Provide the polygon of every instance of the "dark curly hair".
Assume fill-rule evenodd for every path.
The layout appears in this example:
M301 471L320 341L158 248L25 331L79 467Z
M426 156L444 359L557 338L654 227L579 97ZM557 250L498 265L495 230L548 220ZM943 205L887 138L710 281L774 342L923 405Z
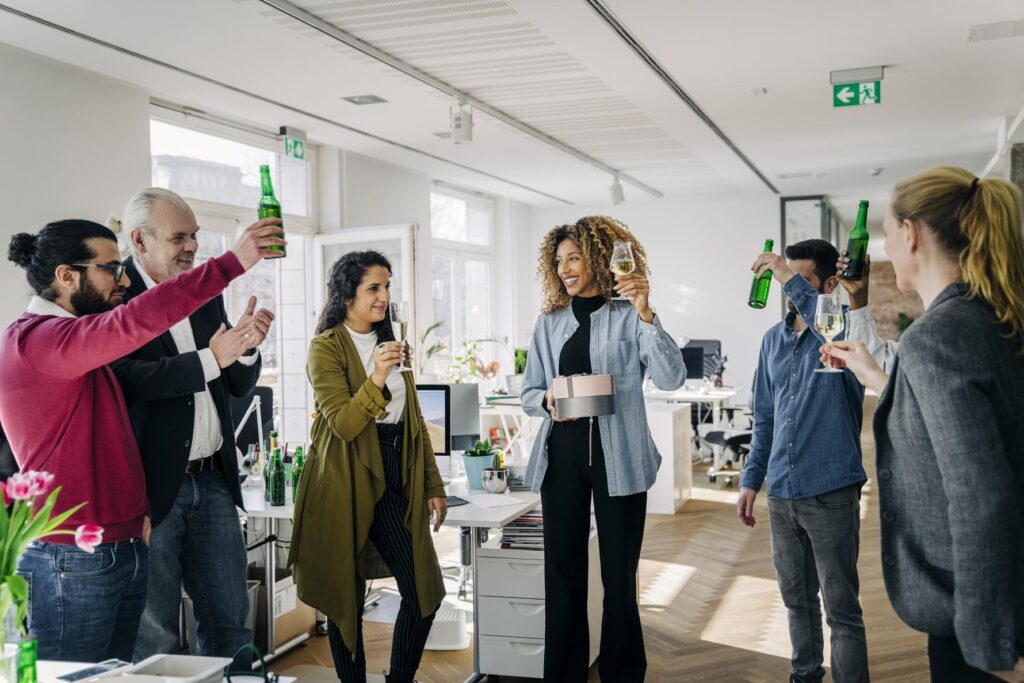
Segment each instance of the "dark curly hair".
M28 282L36 294L50 301L57 300L57 291L54 285L55 271L59 266L88 261L97 256L87 244L87 240L94 238L108 239L116 243L117 237L109 228L94 222L82 219L69 219L48 223L38 234L20 233L11 236L7 259L25 269Z
M556 257L558 246L564 239L569 239L579 246L593 278L606 298L615 296L615 279L609 265L615 242L632 242L636 267L634 273L649 275L645 250L625 225L616 219L606 216L588 216L580 219L574 224L557 226L547 233L540 246L538 262L538 275L543 289L542 312L548 314L570 303L571 298L557 272Z
M375 250L349 252L343 256L332 266L327 283L327 301L321 313L315 332L319 334L338 325L346 319L348 303L356 297L357 291L366 273L371 267L378 266L386 268L390 276L392 272L391 263L384 254ZM393 332L387 318L373 326L379 341L393 341Z

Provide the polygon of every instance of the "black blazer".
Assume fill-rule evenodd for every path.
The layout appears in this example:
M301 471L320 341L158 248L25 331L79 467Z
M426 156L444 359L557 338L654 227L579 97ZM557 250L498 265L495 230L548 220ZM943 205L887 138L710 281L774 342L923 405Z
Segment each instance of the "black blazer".
M217 455L225 480L236 506L243 507L239 480L229 396L243 397L251 392L260 374L261 360L249 367L237 362L222 370L221 375L207 385L198 352L179 353L168 330L131 354L110 364L121 384L134 433L142 456L153 527L163 520L172 508L179 491L190 452L195 415L194 394L209 388L220 420L223 443ZM218 296L192 314L190 320L197 349L207 348L211 337L222 323L230 327L222 297ZM125 295L125 302L145 291L146 287L132 259L128 259L127 273L132 283Z

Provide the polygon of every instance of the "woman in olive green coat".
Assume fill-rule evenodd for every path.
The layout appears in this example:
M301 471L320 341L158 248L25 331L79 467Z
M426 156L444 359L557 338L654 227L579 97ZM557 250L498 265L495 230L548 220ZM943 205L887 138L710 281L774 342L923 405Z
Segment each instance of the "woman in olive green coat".
M328 284L328 299L310 348L307 373L314 390L316 409L309 457L296 495L294 532L289 557L300 599L327 615L332 654L342 683L364 683L366 675L361 629L368 547L372 544L397 580L402 602L394 632L389 682L412 682L433 618L446 592L430 534L430 517L436 534L446 514L446 497L410 374L396 370L404 355L401 343L395 341L389 322L391 264L382 253L350 252L333 265Z

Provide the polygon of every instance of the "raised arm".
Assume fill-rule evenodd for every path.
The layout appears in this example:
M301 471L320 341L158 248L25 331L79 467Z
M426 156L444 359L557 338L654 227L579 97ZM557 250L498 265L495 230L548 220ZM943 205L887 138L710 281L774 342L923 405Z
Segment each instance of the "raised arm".
M660 390L673 391L679 388L686 381L686 368L676 341L662 326L660 319L656 316L651 323L644 322L638 315L636 335L641 363L646 367L655 386Z
M360 386L350 387L347 376L345 360L333 339L321 336L315 338L311 344L307 362L307 374L312 386L319 415L323 417L334 434L343 441L352 441L369 424L377 419L385 418L390 397L368 377Z
M279 219L265 219L248 227L231 251L147 291L109 312L72 318L41 316L26 324L18 351L31 365L44 374L60 378L74 378L129 354L185 318L226 288L229 282L256 264L264 257L277 254L265 247L286 243L280 237Z

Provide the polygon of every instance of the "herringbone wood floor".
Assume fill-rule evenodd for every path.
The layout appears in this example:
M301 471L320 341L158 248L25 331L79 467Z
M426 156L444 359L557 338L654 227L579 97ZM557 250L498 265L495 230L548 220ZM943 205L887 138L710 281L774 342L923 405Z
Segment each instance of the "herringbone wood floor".
M770 556L767 510L762 495L757 502L758 525L752 530L740 525L734 511L735 490L694 488L698 499L690 501L677 516L648 516L640 574L640 600L649 664L647 681L670 683L692 681L775 683L787 681L789 645L785 610L779 598ZM873 681L912 683L928 681L924 636L909 629L895 615L885 595L880 564L878 510L875 490L870 480L863 492L860 570L862 598ZM464 680L472 670L471 650L456 652L425 652L418 676L423 683L456 683ZM365 626L367 656L371 672L387 669L392 627L368 622ZM314 636L308 645L280 659L273 668L279 671L301 663L332 667L327 639ZM865 468L872 479L875 471L873 442L868 431L864 439ZM458 537L451 531L438 537L439 556L454 549ZM589 681L600 680L594 666Z

